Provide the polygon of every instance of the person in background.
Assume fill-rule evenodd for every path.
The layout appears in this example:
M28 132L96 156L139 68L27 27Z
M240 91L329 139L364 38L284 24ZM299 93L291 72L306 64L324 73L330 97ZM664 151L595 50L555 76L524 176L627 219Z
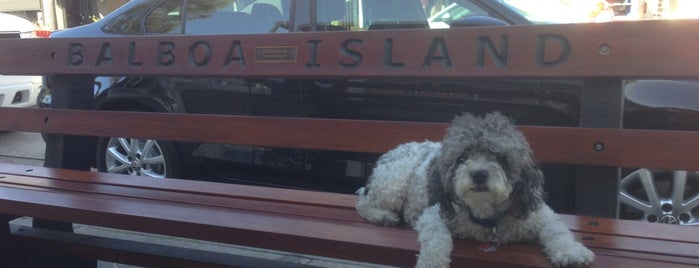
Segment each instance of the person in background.
M444 0L436 0L432 6L430 11L429 16L433 16L434 15L446 7Z

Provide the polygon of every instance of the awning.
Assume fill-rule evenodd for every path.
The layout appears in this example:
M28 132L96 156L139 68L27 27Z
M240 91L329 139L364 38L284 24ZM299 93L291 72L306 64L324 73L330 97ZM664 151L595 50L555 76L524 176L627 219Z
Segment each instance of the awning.
M37 11L41 10L41 0L0 0L0 12L4 12L27 11Z

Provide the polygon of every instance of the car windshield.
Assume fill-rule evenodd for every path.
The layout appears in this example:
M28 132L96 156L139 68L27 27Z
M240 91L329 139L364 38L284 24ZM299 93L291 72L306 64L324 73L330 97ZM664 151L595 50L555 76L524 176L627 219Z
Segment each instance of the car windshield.
M453 3L432 15L429 19L429 23L431 28L448 28L452 21L456 19L468 16L479 15L490 16L490 14L476 5L469 1L462 1L458 3Z
M500 2L529 20L533 23L538 24L552 24L573 23L588 22L592 20L590 16L591 7L595 1L589 1L590 4L573 4L577 2L562 0L500 0Z
M556 24L611 21L613 18L613 12L609 7L604 0L501 0L481 1L471 0L452 0L450 4L439 8L433 7L430 13L431 15L428 20L430 28L436 29L441 28L448 28L454 20L471 16L489 16L509 23L520 24L525 20L529 23L538 24ZM508 10L504 12L503 8Z

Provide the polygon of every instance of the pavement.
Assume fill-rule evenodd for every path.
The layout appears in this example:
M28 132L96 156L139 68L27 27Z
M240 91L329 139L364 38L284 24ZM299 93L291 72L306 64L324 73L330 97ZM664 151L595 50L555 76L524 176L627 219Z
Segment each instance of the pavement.
M0 132L0 162L4 163L21 164L37 166L43 166L43 164L45 145L40 134L36 133L16 132Z
M234 245L151 234L93 226L75 224L73 230L77 233L118 238L123 239L160 244L239 255L265 259L279 260L312 266L322 267L337 268L382 267L388 267L371 264L335 259L276 251ZM20 132L0 132L0 162L38 166L43 166L45 145L40 134ZM136 266L101 261L97 263L99 268L128 268ZM25 217L13 221L14 224L31 225L31 218Z

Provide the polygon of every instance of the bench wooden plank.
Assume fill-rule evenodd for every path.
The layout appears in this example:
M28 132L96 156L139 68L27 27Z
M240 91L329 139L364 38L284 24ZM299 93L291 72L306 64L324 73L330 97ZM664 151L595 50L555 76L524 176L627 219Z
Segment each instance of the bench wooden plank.
M185 201L178 196L188 195L207 195L213 197L232 198L247 200L330 208L349 211L353 212L357 197L353 195L286 189L282 190L266 187L239 185L209 182L204 183L196 181L171 179L165 180L145 180L141 178L117 174L88 172L0 163L0 176L4 175L9 177L1 181L15 183L19 185L30 185L39 179L49 178L57 183L62 181L88 185L94 184L103 187L128 187L134 197L142 196L146 192L166 191L168 196L177 196L176 200ZM624 236L650 238L673 241L699 241L699 233L691 232L686 232L686 228L662 224L652 224L633 221L569 215L560 215L563 221L567 223L572 230L583 230L590 233L609 234ZM59 187L54 184L43 184L43 187ZM94 188L89 191L109 192ZM7 175L12 175L18 177L12 179ZM117 193L124 196L130 193ZM648 233L648 227L654 231Z
M214 206L288 215L319 217L348 222L364 222L354 211L355 196L329 193L309 193L319 195L321 200L335 200L332 208L323 209L312 203L304 203L305 194L295 190L281 191L290 193L290 197L280 197L280 191L267 188L250 186L233 186L226 184L204 184L213 187L206 189L200 189L184 192L175 189L197 189L189 186L202 185L196 182L175 180L159 181L154 180L145 184L135 184L134 178L121 175L72 172L89 175L83 178L75 174L65 177L54 174L52 181L25 176L12 177L8 175L1 181L21 185L38 185L45 188L77 191L86 194L100 194L134 198L145 197L149 200L160 200L190 204ZM565 215L561 215L565 222L577 233L581 241L594 248L613 249L650 254L671 255L688 257L696 255L695 249L699 244L699 234L686 234L686 228L665 225ZM120 186L123 182L125 186L133 185L136 189ZM71 185L70 181L79 182L77 186ZM698 241L691 244L685 241ZM235 191L243 195L234 195ZM246 190L235 190L240 187ZM225 197L233 200L224 200ZM19 173L24 172L20 168Z
M689 264L699 265L699 260L697 257L696 249L699 244L688 242L667 241L652 239L626 237L615 235L608 235L582 234L578 233L578 237L580 237L581 241L585 241L585 245L597 249L603 249L616 250L622 252L631 252L671 257L679 257L686 258Z
M274 245L243 239L237 236L250 232L259 233L250 237L276 232L281 236L293 236L296 242L320 243L316 240L332 238L332 243L351 244L356 243L393 248L398 245L404 257L416 253L417 248L414 231L374 226L360 219L353 210L356 196L339 194L307 192L312 196L316 194L340 201L318 210L318 206L305 201L300 191L228 184L212 185L219 190L209 193L206 188L212 184L193 181L169 180L151 180L121 175L59 170L12 166L14 170L0 179L0 194L7 190L29 199L28 191L40 191L33 194L32 202L37 202L36 197L46 195L45 204L37 208L14 204L17 211L4 209L4 213L14 213L28 209L42 216L46 209L60 213L54 220L77 219L104 226L195 238L205 237L214 241L269 247L303 253L329 254L316 247L311 250L282 247L283 239L276 238ZM699 265L695 249L699 242L690 242L697 234L681 239L682 227L563 215L563 219L574 231L580 240L596 251L601 250L606 255L598 260L595 265L636 265L639 257L682 265ZM529 244L504 245L498 256L479 254L474 241L458 240L454 254L455 262L472 261L487 263L495 259L510 265L529 263L535 266L549 266L539 247ZM236 239L218 237L215 232L221 228L233 228ZM336 232L360 233L380 239L348 237ZM179 218L185 212L192 220L176 223L168 222L168 217ZM306 210L289 208L295 206L310 206L315 214L306 214ZM196 225L200 232L195 234L179 231ZM394 260L385 264L402 265L412 265L411 260L398 263ZM42 177L52 172L56 179L50 183ZM189 188L185 185L207 185L203 188ZM657 237L643 236L643 232L654 233ZM95 180L90 186L92 190L85 188L89 180ZM248 190L262 195L252 197ZM615 230L624 227L628 223L632 228ZM188 190L171 191L173 187ZM3 194L7 200L14 195ZM311 227L317 234L309 235ZM372 257L365 256L367 260L377 261ZM345 211L338 214L330 210ZM334 257L349 257L330 254ZM289 192L289 196L278 194ZM229 192L242 194L225 194ZM75 176L79 173L85 176Z
M494 256L498 261L502 261L511 265L524 263L539 267L543 267L548 266L548 263L543 255L538 248L529 244L510 244L502 247L498 254L492 255L479 253L476 249L476 243L472 241L462 240L458 240L455 252L455 264L464 261L482 261L483 264L492 262ZM379 235L381 236L381 244L387 245L385 239L389 239L396 242L391 243L399 243L395 239L398 234L402 233L404 234L402 243L409 241L415 241L414 233L408 230L404 231L364 224L361 233L372 236ZM348 231L345 225L333 223L332 231L329 235L333 236L333 241L345 241L345 243L357 243L357 239L347 242L347 238L336 232ZM605 264L627 265L634 262L624 262L632 259L628 259L617 260L616 257L610 255L605 261L597 262L596 265L600 265L600 267L605 267ZM230 217L229 220L234 221L239 221L244 220L246 225L250 223L247 221L251 218L258 219L257 215L253 215L247 214L241 218L235 217L235 214L227 213ZM162 230L170 230L174 228L169 224L168 224L157 227L157 229L151 229L146 224L144 229L150 229L150 232L163 233L167 234L169 233ZM290 223L289 221L284 221L279 223L279 219L273 219L264 217L261 221L255 221L252 226L258 226L258 224L263 224L263 222L273 221L282 225ZM109 215L110 225L115 225L113 221L122 222L120 219L124 216L118 216ZM202 231L206 229L209 233L212 231L210 226L205 226L203 222L198 221L199 229ZM209 210L208 213L206 222L208 223L210 218L218 213L214 210ZM236 242L254 246L257 245L261 245L258 243L249 243L241 242L239 237L237 237ZM296 237L294 241L306 244L306 238L300 238ZM151 203L143 202L138 202L140 206L152 207ZM232 242L224 238L219 238L213 241ZM53 208L54 211L59 211L63 212L66 208ZM257 239L271 239L264 236L256 235ZM274 241L275 247L280 247L280 241L278 240ZM180 232L174 231L181 236L187 236L186 232ZM410 265L408 261L403 260L400 265ZM72 202L82 202L87 200L78 201L76 198L71 197ZM179 223L177 228L184 228L185 224ZM198 214L200 215L192 215L195 217L207 217L204 215ZM318 227L317 223L309 227L310 228L316 228ZM375 245L379 241L373 240L371 244ZM378 231L378 233L372 232L367 232L367 230L373 230ZM142 224L138 226L143 226L143 219L138 218ZM294 251L300 249L293 249L286 248L286 250ZM389 264L399 265L397 262L390 262ZM98 201L101 202L106 202L103 200L92 200L92 202ZM70 215L71 218L76 219L80 219L74 217L77 215ZM275 228L282 228L281 226L274 224ZM322 232L323 229L314 229L318 232ZM178 210L187 209L177 206ZM351 248L347 245L341 245L345 248ZM353 256L356 258L357 252L353 252ZM163 209L164 207L159 206L155 209ZM76 206L72 205L73 208L68 210L74 210ZM51 198L56 200L56 194ZM123 215L123 210L117 213ZM675 258L667 258L674 261L676 261ZM418 245L413 245L413 250L417 250L414 248ZM310 223L307 221L302 221L306 224ZM291 229L297 229L295 225ZM280 232L285 233L285 231L277 230ZM270 245L265 244L265 247L269 247ZM192 213L189 210L185 213ZM244 224L239 222L236 225ZM333 255L333 257L341 257L339 256ZM157 215L152 215L153 217L157 217ZM285 226L284 228L289 228L289 226ZM361 228L355 225L354 225L354 227ZM197 237L201 237L200 233ZM304 253L309 253L304 250ZM395 255L395 252L390 253ZM376 259L376 256L371 257ZM532 259L534 255L536 258ZM364 229L365 227L370 229ZM355 233L358 230L354 230ZM103 196L99 198L104 198Z
M217 252L149 243L106 237L81 234L73 234L59 231L15 225L11 225L11 231L14 236L15 246L19 248L23 246L35 250L46 250L76 256L74 255L118 263L126 263L146 267L173 267L189 268L200 267L204 268L215 267L316 267L312 265L289 262L285 262L281 260L270 260Z
M251 201L246 197L237 196L205 191L195 193L199 195L168 192L173 187L154 187L153 189L168 191L167 193L155 190L129 189L117 187L117 181L98 186L90 185L78 185L84 187L77 187L58 181L52 180L49 184L30 177L22 176L14 179L10 177L1 179L5 182L10 182L21 185L44 185L48 188L55 189L65 189L88 193L96 193L136 198L145 196L150 200L163 200L177 202L250 210L291 215L299 215L325 217L337 220L360 222L365 222L355 214L353 206L356 201L355 196L332 194L325 194L327 199L338 200L346 200L342 211L320 208L314 205L300 206L302 202L300 193L294 190L288 190L295 193L298 200L282 199L277 199L273 196L260 196L253 198L261 201ZM590 240L589 244L596 247L604 247L639 251L634 245L649 245L668 244L658 251L669 255L674 254L690 256L694 253L694 246L673 242L690 241L699 241L699 235L695 234L683 235L686 229L665 225L652 225L628 221L621 222L614 220L588 218L588 222L595 222L581 226L580 221L587 217L580 217L564 216L572 229L581 232L580 236L586 239L598 237L600 234L620 237L627 236L626 240L615 238L613 247L609 245L609 241L604 238L600 239ZM219 191L223 188L227 191L239 187L227 187L223 185L214 185ZM220 197L236 198L235 202L227 202ZM639 241L625 241L629 238L644 238ZM106 180L96 180L92 184L102 184ZM651 252L656 248L646 248L642 251ZM287 202L290 203L281 207L277 205ZM648 239L655 239L654 243L649 243ZM242 187L248 189L252 189L260 187ZM197 185L196 181L190 184ZM278 197L279 191L275 191ZM651 235L647 235L650 230ZM663 242L668 241L673 243Z
M596 258L594 264L589 267L643 267L647 268L658 267L674 267L678 268L683 267L697 267L693 264L688 264L682 261L676 261L676 258L669 259L662 255L644 254L636 254L611 250L603 250L595 249ZM623 263L623 266L618 265L616 262Z
M233 198L244 200L283 203L312 207L327 208L350 211L346 214L336 215L344 220L356 221L358 217L354 211L357 196L351 195L286 189L282 191L278 189L266 187L227 184L208 182L204 183L196 181L171 179L167 180L145 180L124 175L56 169L0 163L1 176L6 175L0 181L22 185L31 185L33 181L40 181L39 179L49 178L53 181L76 182L83 185L100 185L101 188L93 187L89 191L109 192L100 190L106 187L128 187L130 192L124 193L119 191L119 195L136 197L143 196L154 196L143 194L161 191L165 191L169 197L175 196L177 201L186 201L181 196L188 195L206 195L212 197ZM648 238L672 241L699 241L699 232L687 232L685 227L661 224L652 224L634 221L580 216L565 215L561 214L562 219L571 229L584 231L588 233ZM54 187L61 188L54 184L43 184L46 188ZM10 175L16 176L14 180Z
M571 229L583 231L587 233L622 236L681 242L692 241L699 243L699 232L692 232L695 230L690 226L682 226L663 224L659 224L626 220L571 215L559 214L561 218Z
M179 193L206 194L211 196L232 197L249 200L271 201L321 207L351 209L356 201L356 196L350 195L340 195L331 193L288 189L281 191L274 188L254 186L238 185L210 182L205 183L187 180L145 180L141 178L118 174L100 173L19 165L0 163L0 174L11 174L21 176L27 176L88 183L90 184L127 186L136 189L145 189L162 190L171 193Z
M76 193L64 190L48 189L30 190L3 185L0 189L0 193L4 198L0 201L0 205L5 213L27 213L31 216L42 216L53 220L66 221L70 220L89 224L169 235L194 238L295 252L310 254L321 254L330 257L377 261L387 264L405 266L411 264L417 251L417 243L414 231L381 227L366 223L356 223L301 216L277 215L266 212L257 212L162 200L152 200L152 197L145 197L140 200L134 197L128 198L103 194ZM547 263L545 257L539 253L540 265ZM335 248L344 250L328 252L327 248ZM464 258L471 257L469 252Z
M189 204L257 211L287 215L316 217L351 222L364 222L357 214L352 207L334 208L317 205L307 202L303 205L301 200L294 202L288 200L280 199L249 198L228 194L220 194L205 192L176 192L170 191L171 187L156 189L136 188L128 186L121 186L115 183L111 184L104 184L97 182L78 182L59 179L48 179L26 176L4 175L0 174L0 181L4 186L35 190L41 189L51 191L57 190L70 191L77 195L84 195L101 194L107 196L113 196L128 199L142 199L155 202L160 201L177 202L185 204ZM227 187L219 185L218 189L234 190L238 187ZM335 195L330 197L350 199L351 196ZM286 193L290 195L294 193Z
M119 133L126 137L154 138L178 141L194 141L276 147L315 149L360 152L383 153L402 143L423 140L441 140L447 125L442 123L327 119L182 114L48 109L0 108L0 130L9 130L82 135L108 136L112 133ZM542 162L605 166L610 165L636 168L640 167L691 170L699 170L699 154L694 153L695 148L699 148L699 132L647 130L520 126L533 149L537 158ZM209 122L218 122L216 131L197 131L210 128Z
M0 108L0 113L4 115L0 120L0 130L6 130L52 133L60 133L76 135L109 136L113 133L119 133L126 137L147 137L178 141L191 141L283 147L383 153L401 143L412 141L417 137L439 139L443 136L447 124L435 123L397 122L377 121L322 119L214 115L157 113L73 110L57 109ZM218 122L216 131L197 131L210 128L210 122Z
M210 207L176 204L140 200L106 199L98 195L90 196L78 195L68 192L49 192L3 187L0 192L4 197L0 202L0 206L7 208L4 212L15 214L27 214L57 221L73 221L88 224L182 237L193 238L308 254L322 254L330 257L377 261L376 256L387 256L385 262L395 265L408 265L407 259L413 259L417 245L413 232L345 223L338 221L317 220L313 221L306 218L301 218ZM335 252L328 252L328 248L342 248L347 250ZM365 233L367 237L357 237L357 233Z
M699 73L699 67L695 67L699 57L695 52L699 47L696 37L686 35L699 26L699 20L659 21L620 22L600 24L574 24L498 27L473 27L443 30L405 30L350 32L329 32L255 35L115 37L106 40L102 38L89 38L28 40L6 39L0 40L0 74L82 74L105 75L153 75L279 77L433 77L588 77L665 78L692 77ZM263 58L255 58L255 50L263 50L271 47L285 48L289 61L271 63ZM110 51L111 59L100 58L100 51ZM361 55L360 59L347 56L348 51ZM666 40L683 40L669 47ZM401 67L387 66L386 62L401 63ZM173 60L164 61L162 54Z

